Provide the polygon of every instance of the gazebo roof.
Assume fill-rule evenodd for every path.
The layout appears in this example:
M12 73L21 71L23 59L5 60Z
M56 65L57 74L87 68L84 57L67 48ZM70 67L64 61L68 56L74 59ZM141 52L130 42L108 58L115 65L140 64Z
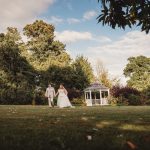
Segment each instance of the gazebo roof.
M109 88L99 83L95 82L96 83L93 83L88 87L85 89L84 90L84 91L88 91L93 90L91 91L98 90L108 90Z

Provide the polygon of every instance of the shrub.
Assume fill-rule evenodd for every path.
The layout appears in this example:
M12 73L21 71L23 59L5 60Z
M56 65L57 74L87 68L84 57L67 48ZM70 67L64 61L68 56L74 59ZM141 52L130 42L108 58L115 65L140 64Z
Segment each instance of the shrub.
M75 98L70 102L74 105L83 106L87 106L86 105L85 101L83 97L79 98Z
M0 104L6 104L4 105L11 104L16 104L14 105L23 104L31 104L33 97L33 93L31 89L31 91L29 90L19 90L15 93L14 94L14 90L10 89L6 89L5 91L4 88L1 92L0 100Z
M146 100L145 103L146 105L150 105L150 99L148 100Z
M115 97L119 97L121 95L125 97L125 98L129 98L127 97L131 94L137 95L140 95L140 93L137 89L129 87L128 86L124 87L115 86L110 90L112 91L110 91L113 96Z
M150 105L150 87L148 87L148 88L142 91L142 103L148 105Z
M128 105L129 104L127 99L126 99L121 96L117 97L111 96L110 95L108 100L110 105Z
M128 101L130 105L141 105L142 104L141 101L141 97L138 95L137 95L132 94L128 96Z
M77 99L82 97L84 93L82 91L75 89L67 89L68 93L68 96L70 100L76 99L77 97Z
M125 87L114 86L111 90L111 95L116 98L118 98L117 104L118 102L118 104L129 105L139 105L143 104L141 102L141 94L138 90L127 86Z
M109 104L112 105L117 105L118 103L118 98L111 96L109 96L108 101Z

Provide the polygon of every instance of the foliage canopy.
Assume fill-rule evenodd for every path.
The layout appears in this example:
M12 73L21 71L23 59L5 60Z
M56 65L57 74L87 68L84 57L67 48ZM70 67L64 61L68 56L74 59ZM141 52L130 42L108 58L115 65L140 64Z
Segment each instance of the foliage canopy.
M125 69L124 70L124 75L127 77L129 77L129 80L127 81L128 85L141 91L147 89L150 85L150 58L148 58L144 56L139 56L137 57L132 57L128 58L129 63L127 64Z
M125 29L126 25L127 26L131 28L134 25L140 26L141 30L142 31L146 31L144 32L149 33L150 27L150 1L148 0L99 0L97 1L101 3L101 14L97 17L98 21L99 22L97 23L102 22L103 25L107 25L113 28L114 30L117 26L118 27Z

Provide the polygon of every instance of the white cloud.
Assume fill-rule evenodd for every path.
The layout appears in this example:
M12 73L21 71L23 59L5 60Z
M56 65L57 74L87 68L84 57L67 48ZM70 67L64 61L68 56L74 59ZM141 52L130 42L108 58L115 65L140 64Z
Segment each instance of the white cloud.
M88 11L83 14L83 18L80 20L76 18L68 18L67 21L70 25L71 24L79 23L86 20L90 20L97 15L97 12L93 10L89 11Z
M34 20L37 19L37 16L48 9L48 7L54 3L56 1L54 0L11 0L13 1L7 0L0 0L0 29L1 31L5 30L8 26L15 26L19 28L22 28L25 24L29 23Z
M50 23L54 23L52 24L57 25L65 21L61 18L56 16L51 16Z
M89 20L96 16L97 14L97 12L93 10L89 11L88 11L84 13L83 18L83 19L88 20Z
M125 81L122 75L123 74L123 70L125 67L127 63L127 59L130 57L135 56L144 55L148 57L150 57L150 37L149 33L147 36L145 33L137 31L131 31L133 32L129 32L123 36L117 41L113 41L108 43L104 43L101 46L89 47L85 54L89 59L93 65L94 66L96 62L94 61L98 59L99 59L103 61L109 71L112 75L118 75L122 78L123 82Z
M55 37L55 39L65 43L71 43L83 40L86 41L84 40L89 40L95 42L103 44L107 42L107 43L112 41L111 39L105 36L96 36L91 34L93 33L87 32L81 32L70 30L64 30L66 31L59 32L55 32L56 39Z
M92 34L89 32L80 32L68 30L66 30L62 32L55 32L56 38L56 40L58 40L62 42L67 43L76 42L80 40L92 40Z
M80 23L80 20L75 18L68 18L67 21L69 24L73 24Z
M107 43L105 42L109 43L107 42L112 42L112 41L109 37L105 36L96 36L92 39L95 41L102 43Z

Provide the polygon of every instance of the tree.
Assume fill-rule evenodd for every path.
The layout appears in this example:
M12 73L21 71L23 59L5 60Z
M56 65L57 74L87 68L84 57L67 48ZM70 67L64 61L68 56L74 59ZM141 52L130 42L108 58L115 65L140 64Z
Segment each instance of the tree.
M44 21L40 20L36 20L34 23L26 25L23 30L24 32L24 36L25 34L28 38L29 39L26 46L27 46L27 49L31 51L33 54L32 56L36 58L38 61L47 58L51 53L54 54L59 54L61 50L65 47L62 43L58 42L54 42L54 29L55 29L53 25L45 23Z
M2 78L0 79L2 92L1 95L3 95L4 99L5 100L9 99L9 101L12 99L18 99L18 90L29 86L29 78L25 75L22 72L32 70L32 68L29 64L24 57L21 56L21 52L19 47L21 43L21 37L19 33L16 28L9 28L11 27L7 28L7 32L5 35L4 33L0 34L0 73ZM30 81L32 82L32 78Z
M147 89L150 85L150 58L148 58L144 56L140 56L136 57L132 57L128 58L129 63L126 66L124 70L124 75L130 79L127 82L128 86L135 88L141 91Z
M74 87L78 89L82 90L92 82L94 78L93 71L91 65L88 61L88 59L83 57L84 56L77 56L75 60L72 64L72 69L73 67L74 72L72 80L74 83Z
M99 82L110 88L114 85L120 84L119 83L119 81L117 77L110 78L109 75L109 74L102 61L101 60L97 60L96 65L96 75Z
M114 29L115 29L117 25L119 27L125 29L126 25L127 26L131 28L134 25L140 26L141 27L141 31L146 31L144 32L148 33L150 29L150 1L148 0L99 0L97 1L101 3L101 14L96 18L98 19L98 23L101 22L102 22L103 25L108 25Z
M23 69L23 65L25 64L21 63L19 62L21 62L19 45L19 41L21 38L19 33L16 28L9 28L11 27L7 28L7 33L5 34L1 34L0 41L0 68L8 72L11 72L15 77L16 73L16 72L21 71L19 70Z
M54 40L54 31L55 29L53 25L49 24L46 23L41 20L36 20L34 23L26 25L23 30L24 30L24 33L28 38L29 39L26 45L26 50L30 51L30 57L28 54L29 60L36 69L37 67L37 70L44 70L48 69L50 65L65 65L66 63L70 63L70 57L66 52L65 46L62 42Z
M101 83L108 87L111 87L112 85L112 84L108 76L108 72L104 66L102 61L98 60L96 64L96 71L97 77L100 82Z

